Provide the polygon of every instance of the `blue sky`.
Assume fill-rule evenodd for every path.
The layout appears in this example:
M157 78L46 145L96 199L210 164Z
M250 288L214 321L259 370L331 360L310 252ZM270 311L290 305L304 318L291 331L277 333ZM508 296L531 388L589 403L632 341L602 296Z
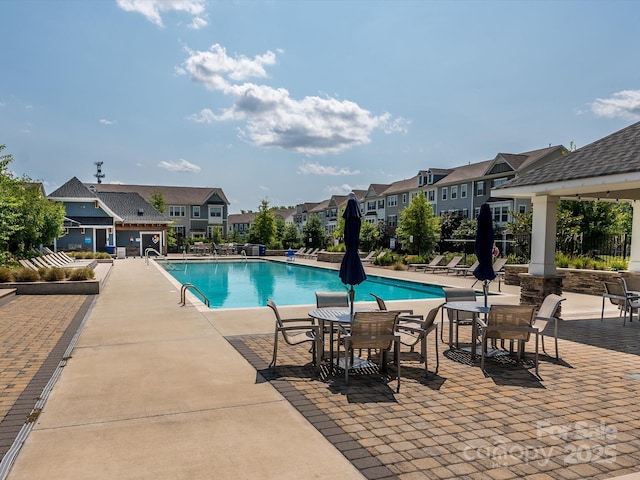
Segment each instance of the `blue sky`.
M640 36L638 30L640 2L634 1L476 1L470 2L330 0L222 1L188 0L0 0L0 142L13 157L12 171L44 182L47 194L74 176L85 182L94 181L95 162L103 161L104 182L221 187L231 202L230 213L257 208L264 197L272 206L315 202L375 183L386 183L414 176L420 169L456 166L492 158L499 152L516 153L558 144L584 146L640 119Z

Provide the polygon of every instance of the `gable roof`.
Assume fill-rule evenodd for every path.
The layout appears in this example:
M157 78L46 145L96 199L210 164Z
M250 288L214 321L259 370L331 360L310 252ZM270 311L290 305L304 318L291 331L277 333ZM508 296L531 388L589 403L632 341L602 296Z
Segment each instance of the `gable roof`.
M50 194L48 198L57 201L97 201L105 212L117 222L132 223L171 223L171 220L165 217L143 198L138 194L134 192L93 192L75 176L67 182Z
M199 187L163 186L157 185L134 185L99 183L86 183L85 186L93 189L97 192L116 192L129 193L133 192L139 194L148 201L150 201L153 193L157 191L161 192L168 205L203 205L213 195L218 196L222 202L228 205L230 204L221 188Z
M563 156L556 160L534 168L497 188L501 195L518 196L531 196L539 194L562 196L587 196L591 198L613 198L640 199L640 121Z

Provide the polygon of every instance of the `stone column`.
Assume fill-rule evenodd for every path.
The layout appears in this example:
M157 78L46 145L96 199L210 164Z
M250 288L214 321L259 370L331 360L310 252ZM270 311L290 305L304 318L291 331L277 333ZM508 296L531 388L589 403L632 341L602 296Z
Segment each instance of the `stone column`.
M545 297L552 293L562 295L562 277L556 274L555 260L556 220L559 197L544 196L532 197L533 219L532 226L531 259L527 274L520 274L521 296L520 303L526 305L533 305L540 306Z
M521 289L521 293L520 304L525 305L531 305L540 306L547 295L552 294L562 295L562 277L558 275L550 276L544 276L534 275L527 273L519 274ZM559 319L561 312L561 305L556 312Z

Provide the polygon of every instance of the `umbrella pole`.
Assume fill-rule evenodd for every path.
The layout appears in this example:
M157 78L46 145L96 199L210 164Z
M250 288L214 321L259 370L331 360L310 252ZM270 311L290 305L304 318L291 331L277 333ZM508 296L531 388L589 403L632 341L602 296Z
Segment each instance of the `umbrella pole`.
M354 302L355 292L353 287L352 285L349 292L350 308L350 319L353 320L354 310Z
M484 306L487 307L488 301L488 295L489 281L484 279L483 284L484 302Z

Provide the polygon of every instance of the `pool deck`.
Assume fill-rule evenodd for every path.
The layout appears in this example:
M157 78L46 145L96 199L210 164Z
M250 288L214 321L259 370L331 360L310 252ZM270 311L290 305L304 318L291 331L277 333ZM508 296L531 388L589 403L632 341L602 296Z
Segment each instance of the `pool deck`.
M403 388L398 395L376 376L367 381L356 377L348 389L340 378L317 377L305 363L309 355L305 348L282 347L277 375L266 370L272 344L273 320L267 308L208 310L189 293L186 307L179 306L179 286L164 270L139 258L116 259L99 296L12 297L0 301L0 323L6 323L3 335L15 343L7 348L29 354L22 367L2 363L2 375L12 372L16 377L6 382L4 407L15 423L20 413L11 409L22 401L22 415L42 390L27 395L48 361L56 362L71 341L73 348L49 388L11 465L5 452L3 462L8 479L226 479L443 478L524 478L547 479L640 477L640 412L636 406L640 392L639 321L623 327L616 310L609 304L605 311L606 322L600 322L601 297L566 293L562 309L560 362L543 356L540 367L541 381L518 365L485 377L478 367L440 343L440 372L425 379L423 366L403 361ZM387 270L367 265L367 272L446 285L471 286L474 278ZM493 437L539 457L527 460L510 450L510 455L486 455L496 447ZM411 308L422 314L442 300L389 301L390 308ZM518 303L520 288L503 285L500 303ZM305 316L312 305L280 308L285 316ZM583 448L595 424L605 428L588 451ZM7 413L0 425L0 439L9 426ZM29 334L13 335L16 325L24 327ZM49 344L40 340L47 325ZM435 363L430 339L430 370ZM540 460L551 447L555 453ZM299 260L315 266L316 260Z

